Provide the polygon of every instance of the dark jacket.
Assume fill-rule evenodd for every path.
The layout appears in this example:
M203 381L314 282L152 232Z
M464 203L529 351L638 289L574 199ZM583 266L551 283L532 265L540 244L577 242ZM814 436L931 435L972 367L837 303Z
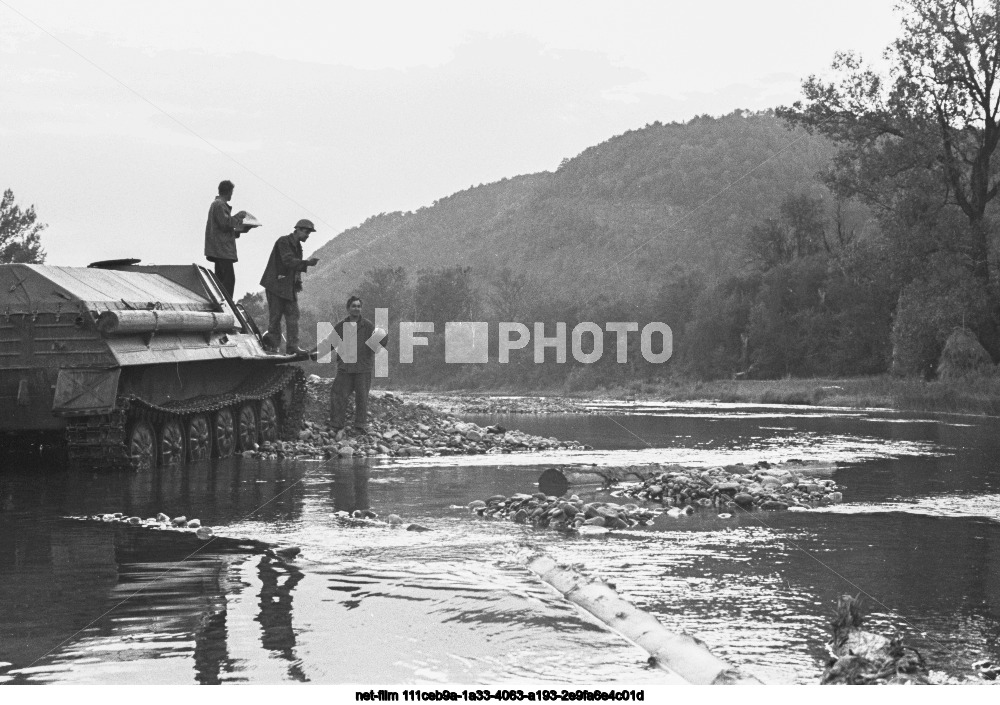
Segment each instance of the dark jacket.
M242 221L231 215L231 207L220 195L210 206L206 225L204 254L210 261L221 260L238 261L236 244L236 240L240 235Z
M357 324L357 343L358 349L357 362L347 363L337 354L337 369L346 373L369 373L373 371L375 352L365 343L374 332L375 326L373 322L361 316ZM335 324L334 329L343 340L343 332L344 324L350 321L349 317ZM384 348L389 340L387 334L379 343Z
M280 237L276 240L260 283L266 290L279 297L290 300L295 300L295 293L302 289L301 274L308 268L308 264L303 258L303 253L301 243L297 241L293 234Z

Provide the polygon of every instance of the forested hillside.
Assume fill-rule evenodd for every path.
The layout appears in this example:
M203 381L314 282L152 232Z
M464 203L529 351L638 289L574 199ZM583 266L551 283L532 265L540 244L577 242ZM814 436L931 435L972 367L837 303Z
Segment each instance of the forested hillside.
M309 275L303 299L306 308L322 309L347 297L373 268L402 266L411 273L455 265L470 266L479 284L486 285L503 266L527 275L535 295L587 301L641 294L660 288L667 268L699 268L715 277L736 270L745 262L746 237L751 225L774 214L788 193L805 193L832 200L814 176L830 161L832 149L826 140L784 127L772 114L737 113L720 118L701 117L684 124L654 124L613 138L563 162L556 172L520 176L462 191L415 212L381 214L337 236L316 252L322 263Z
M867 375L890 371L928 377L970 367L989 371L1000 350L995 268L982 258L994 247L995 206L986 207L997 188L970 201L961 189L977 181L948 181L958 172L945 170L932 122L901 117L897 135L858 128L868 117L826 112L821 101L836 99L838 88L817 86L811 104L762 113L737 112L720 118L700 117L683 124L653 124L610 139L564 161L555 172L518 176L453 194L415 212L380 214L330 240L316 252L322 263L308 274L302 299L304 343L310 343L318 322L340 319L347 295L360 294L368 311L388 307L392 334L400 321L433 321L436 334L409 365L398 364L398 338L390 342L390 383L491 387L582 389L668 377L703 378ZM502 362L497 345L498 322L545 323L544 335L553 336L560 321L571 331L580 322L665 322L673 332L673 357L665 364L643 361L637 334L628 339L628 363L616 362L616 335L603 334L604 355L596 363L570 358L557 365L553 349L536 365L533 343ZM488 364L446 364L442 337L447 321L488 321L492 327ZM261 298L246 305L260 310Z

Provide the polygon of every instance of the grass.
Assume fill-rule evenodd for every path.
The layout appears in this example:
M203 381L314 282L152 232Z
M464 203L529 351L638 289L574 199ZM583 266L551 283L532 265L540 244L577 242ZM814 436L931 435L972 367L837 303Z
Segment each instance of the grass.
M885 376L839 379L724 380L712 381L674 381L655 384L643 383L603 390L597 396L617 398L655 399L665 401L710 401L759 404L816 405L858 408L884 408L912 411L1000 415L1000 378L989 376L927 382L926 381Z
M596 376L545 382L514 382L501 376L472 376L439 384L390 383L389 388L404 391L425 391L445 394L551 396L582 399L607 399L649 401L709 401L756 404L813 405L855 408L881 408L919 412L957 413L1000 416L1000 374L986 374L956 379L929 381L885 375L841 379L819 378L767 380L724 380L704 381L680 379L632 380L602 386Z
M880 408L920 412L956 413L1000 416L1000 377L983 376L952 380L924 381L883 375L871 377L836 379L729 380L703 381L692 380L632 381L627 384L584 389L561 386L551 388L511 386L505 385L487 389L480 385L463 390L447 389L435 385L410 387L411 391L434 391L447 394L498 395L554 396L585 399L608 399L646 401L704 401L777 405L812 405L857 408Z

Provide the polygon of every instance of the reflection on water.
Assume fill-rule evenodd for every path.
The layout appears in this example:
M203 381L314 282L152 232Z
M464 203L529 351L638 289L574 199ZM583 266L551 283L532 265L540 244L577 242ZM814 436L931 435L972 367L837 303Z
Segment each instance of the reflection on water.
M649 528L578 538L476 517L461 507L489 495L533 491L544 464L536 457L501 456L380 463L287 463L237 459L141 473L75 473L14 466L0 469L0 664L0 682L203 683L241 682L494 683L509 681L655 683L661 673L644 665L645 655L561 599L524 568L524 556L536 547L612 581L626 597L657 615L670 628L694 633L724 658L775 680L814 682L821 670L828 619L838 594L863 594L876 630L901 632L936 669L964 678L979 658L1000 659L1000 480L993 466L1000 443L996 421L954 423L859 414L817 418L812 413L760 424L760 419L651 416L589 417L525 418L527 432L579 438L614 463L629 464L654 451L708 462L786 445L827 460L852 447L849 462L833 471L849 503L822 511L765 513L722 518L711 512L676 518L661 515ZM110 526L61 521L58 516L116 511L142 516L185 514L231 535L245 535L303 547L300 559L184 552L128 538ZM332 514L367 509L427 525L427 533L339 522ZM574 486L583 499L613 499L597 486Z
M335 473L332 484L333 504L333 510L351 512L371 509L368 494L368 485L371 473L368 465L357 465L359 466L339 468Z

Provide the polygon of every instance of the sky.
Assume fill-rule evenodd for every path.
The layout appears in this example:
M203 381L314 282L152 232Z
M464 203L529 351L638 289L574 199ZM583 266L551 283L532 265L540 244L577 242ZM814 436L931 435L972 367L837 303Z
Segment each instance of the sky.
M899 31L891 0L659 2L514 2L320 2L316 1L135 3L115 0L0 0L0 189L11 188L20 206L33 205L46 228L42 237L48 264L79 266L101 259L133 256L150 263L202 262L206 213L222 178L235 181L234 212L245 209L264 224L241 238L236 294L255 290L273 241L305 216L317 224L307 251L378 213L415 210L470 186L556 168L560 161L623 132L655 122L685 121L697 115L770 108L798 100L803 77L826 72L836 51L852 50L875 62Z

